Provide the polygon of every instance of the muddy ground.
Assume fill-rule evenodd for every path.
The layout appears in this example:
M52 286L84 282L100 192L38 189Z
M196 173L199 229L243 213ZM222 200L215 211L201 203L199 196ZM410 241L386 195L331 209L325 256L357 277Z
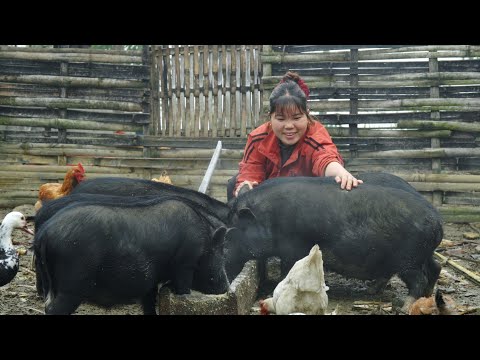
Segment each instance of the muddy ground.
M383 293L376 295L368 294L366 283L353 279L348 279L333 273L326 273L326 282L330 289L328 293L329 299L329 310L341 315L353 314L358 315L391 315L402 314L398 311L407 293L407 289L401 280L396 277L392 278ZM32 240L32 236L18 230L14 230L12 237L15 241L22 243L16 246L20 251L27 250L25 255L20 256L20 268L14 280L0 288L0 315L37 315L44 314L44 300L36 295L35 278L35 273L31 266L32 252L28 248L28 241ZM437 251L470 271L480 274L480 224L459 224L445 223L444 228L444 241ZM457 310L461 313L472 314L480 314L480 310L474 310L480 307L480 284L476 284L465 275L449 265L444 264L437 286L441 290L448 295L455 301ZM140 305L136 304L115 307L111 309L105 309L89 304L82 304L74 314L107 315L137 315L142 314ZM275 284L267 284L259 293L259 298L264 298L270 294ZM251 308L251 315L259 314L258 301ZM9 212L14 209L0 209L0 221ZM31 215L27 206L23 212L27 215ZM30 228L34 228L33 222L29 222Z

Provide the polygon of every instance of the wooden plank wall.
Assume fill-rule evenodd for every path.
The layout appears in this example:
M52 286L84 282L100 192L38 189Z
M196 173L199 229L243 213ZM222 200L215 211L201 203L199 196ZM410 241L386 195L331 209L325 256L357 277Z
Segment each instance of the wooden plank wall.
M204 45L176 46L153 46L152 68L153 92L158 95L152 103L152 125L149 134L173 137L244 137L263 120L260 115L262 97L261 80L260 45Z
M480 154L478 133L480 129L480 46L455 45L449 46L373 46L329 46L307 45L297 46L269 45L264 47L261 56L263 67L264 111L268 110L268 95L287 70L295 70L302 76L310 88L310 108L328 129L346 162L346 168L355 173L366 170L377 171L388 171L400 175L420 191L451 220L466 219L480 221L478 205L480 205Z
M0 206L14 206L27 203L34 203L38 195L38 187L45 182L62 182L69 164L83 163L90 177L110 175L137 177L149 176L141 166L128 167L123 164L135 157L143 159L143 149L136 144L137 136L148 130L150 119L150 69L148 53L137 51L105 50L66 48L20 48L0 46Z
M454 221L480 221L480 154L478 150L480 110L480 51L478 46L388 46L363 46L273 45L251 46L236 45L152 46L150 53L138 51L75 49L33 49L0 47L0 207L35 202L39 185L50 181L61 182L69 164L83 163L90 177L111 175L147 178L157 177L166 169L175 185L197 189L218 141L222 140L223 148L218 167L207 193L221 200L226 200L225 185L229 177L236 173L248 132L263 122L270 91L288 69L297 70L311 88L311 108L328 129L352 173L368 170L388 171L402 176L437 206L448 219Z

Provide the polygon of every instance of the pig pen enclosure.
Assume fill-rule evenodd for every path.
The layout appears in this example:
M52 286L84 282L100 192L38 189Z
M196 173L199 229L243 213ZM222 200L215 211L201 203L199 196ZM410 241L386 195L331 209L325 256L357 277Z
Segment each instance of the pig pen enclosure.
M439 210L444 220L444 240L437 251L442 270L437 287L456 301L460 313L475 313L480 303L479 265L480 257L480 196L480 152L478 148L480 111L480 46L396 46L370 45L352 47L308 45L225 45L165 46L152 45L136 51L68 48L34 48L0 46L0 219L17 206L31 213L41 184L48 182L62 182L69 165L83 163L88 178L115 176L149 179L157 178L166 171L174 185L198 190L218 141L222 141L223 147L206 194L226 202L226 181L236 173L248 132L264 122L270 92L287 70L296 70L310 87L310 109L327 128L345 161L345 167L354 174L363 171L387 171L405 179ZM365 282L326 273L330 310L342 314L395 314L396 305L407 293L401 280L393 278L382 295L369 295ZM20 270L12 282L0 288L0 314L43 314L43 300L36 295L34 270L30 267L31 251L21 251ZM254 269L250 268L250 280L237 285L250 289L226 312L258 314L258 299L267 296L279 279L277 266L273 260L267 268L268 281L252 295L258 284ZM78 309L77 314L141 314L140 305L129 305L107 310L86 303ZM14 238L24 244L32 237L14 230ZM170 300L168 311L176 313Z

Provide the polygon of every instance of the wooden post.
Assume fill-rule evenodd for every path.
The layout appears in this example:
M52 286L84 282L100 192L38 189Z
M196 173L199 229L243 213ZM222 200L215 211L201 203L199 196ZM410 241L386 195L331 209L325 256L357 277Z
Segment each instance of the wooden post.
M184 86L186 103L185 106L185 122L184 124L185 134L186 138L191 136L191 131L193 127L193 90L193 71L191 71L190 52L190 47L185 45L184 48L184 65L185 73Z
M260 67L260 48L257 44L254 47L254 60L253 71L254 75L253 80L253 99L254 109L253 126L254 128L258 127L261 123L261 119L260 118L262 113L261 112L262 107L261 104L262 101L260 89L260 84L261 74L259 73Z
M149 133L151 135L159 135L160 113L160 85L159 78L160 74L159 61L159 50L158 45L153 45L150 55L151 56L150 77L150 105L151 109L150 116L150 125L151 125Z
M144 84L144 89L142 101L142 112L152 114L151 107L152 102L150 97L152 92L151 79L155 77L153 76L150 70L149 78L145 79L141 79ZM155 52L147 45L143 45L142 58L142 63L148 66L155 61L150 61L155 54ZM150 120L149 124L143 125L143 135L149 135L149 126L152 121L152 115L150 115ZM143 157L150 157L150 149L147 147L143 147ZM151 179L151 169L147 177ZM146 90L150 88L150 91Z
M433 205L438 206L442 205L443 201L443 191L434 191L432 199ZM438 73L438 59L435 57L429 57L429 73ZM436 174L441 172L441 158L432 158L432 172ZM431 86L430 89L430 98L439 98L439 86ZM431 148L440 148L440 138L431 138ZM431 111L430 119L436 120L440 120L440 112L436 110L437 111Z
M234 45L235 51L235 79L236 89L235 93L236 105L235 110L236 126L235 130L238 136L245 137L246 133L244 120L242 117L242 100L243 102L241 90L242 85L241 70L242 63L241 62L242 57L241 54L241 49Z
M350 49L350 59L351 63L350 67L351 71L350 76L350 85L351 89L350 96L350 114L354 115L358 115L358 78L359 80L358 71L358 49ZM350 157L354 158L358 156L358 148L356 142L356 140L352 140L349 147L350 151ZM358 136L358 124L349 124L350 136L354 138Z
M264 114L268 113L269 109L264 107L263 104L268 103L270 95L271 95L271 90L263 90L263 94L261 102L261 112ZM272 64L268 63L262 63L262 77L272 76ZM262 53L267 53L272 52L272 46L270 45L262 45Z
M57 142L60 143L66 143L67 141L67 130L65 129L58 129L58 133ZM61 62L60 65L60 75L65 76L69 75L68 74L68 62ZM59 109L58 112L59 117L65 119L67 118L67 110L65 109ZM60 87L60 97L62 98L66 98L67 96L67 90L65 86ZM58 165L62 165L59 158ZM46 129L44 130L50 131L50 129Z
M225 81L224 85L225 101L224 107L225 121L225 136L230 137L230 136L234 137L235 135L234 131L231 126L231 100L232 96L231 89L230 85L231 85L231 47L230 45L227 47L225 47L225 53L224 57L225 61Z

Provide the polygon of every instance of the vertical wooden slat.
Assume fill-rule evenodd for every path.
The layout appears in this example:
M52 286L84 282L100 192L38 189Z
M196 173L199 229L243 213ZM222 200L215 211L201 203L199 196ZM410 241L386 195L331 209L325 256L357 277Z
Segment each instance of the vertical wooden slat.
M225 60L225 80L224 85L225 101L224 105L225 123L225 136L234 136L234 133L231 133L231 92L230 88L231 70L231 46L227 46L229 47L225 47L225 52L224 56Z
M350 67L351 71L350 76L350 86L351 90L350 97L350 114L354 115L358 115L358 79L359 81L358 72L358 49L350 49L350 57L351 63ZM349 147L350 153L350 157L354 158L358 156L358 146L355 138L358 137L358 124L349 124L349 130L352 140Z
M193 106L193 95L190 87L192 84L190 77L191 77L192 72L190 68L190 50L191 48L185 45L184 50L184 55L185 83L184 88L185 86L185 95L186 99L185 104L185 120L184 124L185 134L186 138L191 136L192 114L193 114L190 108L192 102Z
M206 136L205 131L205 102L206 98L204 92L204 76L203 72L204 56L203 51L204 53L204 47L199 48L199 83L200 87L199 102L200 111L199 116L199 136L203 137Z
M208 137L209 125L209 93L208 95L209 89L209 46L204 44L203 49L203 83L204 105L204 113L202 121L203 126L202 131L203 136Z
M231 68L231 96L232 100L231 109L231 132L230 136L234 137L237 136L236 131L237 126L236 105L236 98L237 82L235 73L236 69L236 45L231 45L231 63L232 61Z
M433 191L432 198L433 205L438 206L442 205L443 201L443 191ZM438 73L438 57L429 57L429 73ZM433 158L432 161L432 172L437 174L441 173L441 158ZM430 86L430 98L440 98L439 86ZM440 138L431 138L431 148L438 148L441 146L440 142ZM431 119L436 120L440 119L440 111L431 111L430 115Z
M57 142L60 143L66 143L67 141L67 130L65 129L58 129ZM60 75L67 76L68 74L68 62L61 61L60 66ZM65 86L60 87L60 97L62 98L66 98L67 96L67 90ZM58 112L59 118L66 118L67 116L67 109L59 109ZM66 158L63 156L59 156L58 159L58 165L66 165Z
M174 105L172 101L173 94L172 87L172 63L170 53L170 49L168 45L166 46L165 52L167 77L167 87L168 91L167 94L168 114L168 118L166 124L166 134L171 137L173 136L173 126L174 121L173 114L173 109Z
M172 94L171 98L172 110L172 117L171 122L172 128L172 132L171 136L176 136L178 125L179 127L178 99L177 93L179 85L177 82L177 63L175 58L176 52L176 46L174 46L173 52L171 56L171 66L172 64L171 71L172 71L171 76L171 80L172 88L171 86Z
M151 113L150 120L151 124L150 129L150 135L158 135L158 128L160 121L160 102L159 104L160 99L159 92L160 94L159 77L160 76L159 69L159 61L158 46L153 44L151 54L151 64L150 68L151 80L150 84L151 88L150 98L151 106Z
M184 75L185 69L184 63L183 52L180 55L180 48L178 45L175 50L175 57L177 66L176 70L178 75L177 79L178 109L178 117L179 117L177 122L178 126L176 129L176 136L178 137L182 136L182 131L184 134L185 122L185 79Z
M244 75L245 81L245 100L244 98L245 107L244 105L246 116L245 120L246 124L246 135L252 130L252 122L251 99L252 94L250 86L251 86L251 51L250 46L246 46L243 52L245 59L245 70Z
M166 126L166 122L168 117L167 86L167 77L166 72L164 50L163 52L163 45L159 50L160 57L159 58L159 64L160 92L159 92L161 112L161 121L159 125L159 135L165 136L167 127Z
M193 65L194 73L194 93L195 101L194 124L194 136L199 138L199 134L200 104L200 87L199 72L200 74L199 68L200 64L199 63L199 48L196 44L194 47Z
M213 46L212 50L209 54L209 75L208 73L209 81L209 89L208 94L209 102L208 100L209 112L209 118L210 136L214 137L218 136L216 134L217 129L216 122L216 115L214 97L215 99L214 90L214 86L216 89L216 83L214 77L214 67Z
M254 106L253 125L255 128L259 126L261 122L260 117L261 101L259 88L260 80L259 72L260 54L260 49L258 45L254 45L254 56L251 58L254 59L253 72L254 70L253 85L254 89L253 91L254 97L253 102Z
M225 135L225 120L223 115L224 97L224 89L223 85L225 64L224 62L225 52L226 47L223 44L220 50L219 48L218 62L219 60L218 69L218 76L217 83L218 87L217 102L217 132L218 132L217 136L224 137Z
M150 68L152 58L149 45L143 45L142 50L142 65ZM152 114L152 105L151 98L147 99L147 95L144 91L142 98L142 112ZM151 155L151 147L143 147L142 154L144 158L149 158ZM152 178L152 169L143 169L143 176L147 178ZM148 135L151 129L150 124L143 125L143 135ZM149 82L151 82L152 72L150 72L149 77Z
M241 51L235 44L236 53L235 51L236 63L235 69L236 89L235 93L236 101L235 115L236 117L236 125L235 134L238 136L245 136L244 127L245 129L245 124L242 117L242 97L241 88L242 84L241 79L241 70L242 66L241 57Z
M212 137L218 137L218 105L219 101L218 96L218 81L219 77L218 70L218 45L213 45L211 56L212 62L210 67L211 71L211 83L213 99L213 105L211 113L212 125Z
M268 113L269 109L268 107L265 108L262 104L267 103L271 94L271 90L263 90L263 95L261 101L261 105L262 113ZM272 64L262 64L262 75L265 76L272 76ZM264 53L268 53L272 51L272 46L270 45L262 45L262 52Z

